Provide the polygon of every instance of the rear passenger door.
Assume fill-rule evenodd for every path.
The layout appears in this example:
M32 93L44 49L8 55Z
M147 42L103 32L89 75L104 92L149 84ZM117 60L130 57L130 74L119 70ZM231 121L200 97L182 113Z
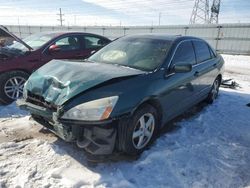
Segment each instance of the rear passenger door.
M217 65L214 54L210 48L207 43L201 40L193 40L194 50L195 48L196 60L197 62L194 68L196 71L195 77L196 76L197 77L199 94L201 95L205 95L210 89L210 87L214 81L215 78L217 73L216 68Z

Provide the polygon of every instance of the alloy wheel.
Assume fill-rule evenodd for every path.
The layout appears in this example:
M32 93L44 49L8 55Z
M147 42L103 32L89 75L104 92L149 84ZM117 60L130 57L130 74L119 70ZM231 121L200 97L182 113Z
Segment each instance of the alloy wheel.
M219 90L219 83L218 79L216 79L213 85L212 92L211 90L212 95L212 99L215 100L217 98Z
M23 93L23 88L26 81L26 79L22 77L18 77L20 76L16 77L13 77L6 81L8 82L5 83L4 90L5 94L10 98L14 100L15 100L21 97Z
M133 144L136 149L141 149L147 145L151 139L154 132L155 126L155 120L154 115L150 113L147 113L142 116L141 117L138 121L135 127L133 132L132 139Z

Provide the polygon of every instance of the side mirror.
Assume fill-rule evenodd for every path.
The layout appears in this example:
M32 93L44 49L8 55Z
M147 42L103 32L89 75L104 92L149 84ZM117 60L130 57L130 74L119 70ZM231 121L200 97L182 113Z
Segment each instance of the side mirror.
M174 65L173 68L173 72L178 73L182 73L191 72L192 70L192 64L182 64L180 65Z
M58 46L56 45L52 45L49 47L49 51L53 53L54 52L58 52L62 49Z

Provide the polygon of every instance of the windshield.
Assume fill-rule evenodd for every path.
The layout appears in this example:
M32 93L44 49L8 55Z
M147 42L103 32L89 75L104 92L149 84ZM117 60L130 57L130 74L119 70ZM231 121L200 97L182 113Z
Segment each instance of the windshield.
M27 37L22 40L32 48L35 50L37 49L55 37L55 34L48 34L41 33L33 35ZM18 42L13 43L12 45L8 46L8 48L12 48L17 49L22 51L26 51L28 50L27 47L26 47L22 44Z
M127 38L122 38L115 41L111 43L97 52L91 56L88 60L96 62L103 63L117 64L123 66L127 66L129 67L147 71L151 71L155 69L160 65L161 65L165 58L170 48L172 41L158 39L134 37L125 37Z

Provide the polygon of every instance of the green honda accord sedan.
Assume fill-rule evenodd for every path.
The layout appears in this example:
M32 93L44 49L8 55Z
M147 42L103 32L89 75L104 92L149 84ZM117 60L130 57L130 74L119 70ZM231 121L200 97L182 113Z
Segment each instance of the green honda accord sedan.
M100 155L111 154L115 151L130 154L139 154L153 142L157 134L166 122L179 115L189 108L203 100L212 103L217 97L224 67L224 60L210 45L203 40L198 38L185 36L171 36L160 34L151 34L147 35L135 35L127 36L117 39L94 54L88 59L84 61L53 60L33 73L25 84L23 98L18 100L17 104L22 108L31 112L32 118L66 141L76 142L78 146L93 155Z

